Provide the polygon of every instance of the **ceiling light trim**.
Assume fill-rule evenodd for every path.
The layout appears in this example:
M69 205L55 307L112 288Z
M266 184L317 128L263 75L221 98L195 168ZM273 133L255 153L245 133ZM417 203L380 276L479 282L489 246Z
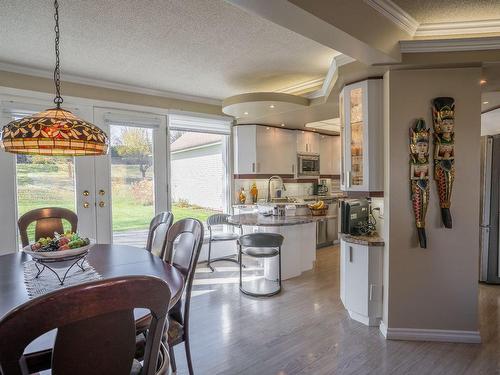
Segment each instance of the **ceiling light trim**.
M455 52L466 51L489 50L493 50L500 49L500 37L486 37L484 38L464 38L446 39L422 40L400 41L400 47L401 53L416 53L439 52Z
M181 100L204 104L221 106L222 100L198 96L186 94L182 94L163 90L152 89L144 87L118 83L114 82L83 77L75 75L65 74L63 82L66 82L104 88L146 95L162 97L170 99ZM33 68L2 62L0 62L0 71L28 75L43 78L53 78L53 72L43 69Z
M391 21L397 26L401 29L405 31L409 34L413 36L417 30L419 26L419 22L413 18L410 14L405 11L393 2L389 0L364 0L365 3L370 6L383 15Z
M493 20L472 21L456 22L428 23L420 25L416 31L414 36L419 37L446 35L462 35L473 34L496 33L500 33L500 19Z

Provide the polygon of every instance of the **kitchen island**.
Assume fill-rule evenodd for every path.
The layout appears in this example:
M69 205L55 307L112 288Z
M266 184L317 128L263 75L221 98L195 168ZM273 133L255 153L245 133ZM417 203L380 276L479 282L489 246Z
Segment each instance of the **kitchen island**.
M313 268L316 257L316 221L328 219L330 215L322 216L314 216L310 215L298 216L266 216L256 213L235 215L229 217L229 222L233 224L242 226L244 234L257 232L278 233L284 237L284 241L282 247L282 280L284 280L299 276L304 272ZM264 277L269 280L276 280L278 273L278 262L277 258L269 258L264 260Z

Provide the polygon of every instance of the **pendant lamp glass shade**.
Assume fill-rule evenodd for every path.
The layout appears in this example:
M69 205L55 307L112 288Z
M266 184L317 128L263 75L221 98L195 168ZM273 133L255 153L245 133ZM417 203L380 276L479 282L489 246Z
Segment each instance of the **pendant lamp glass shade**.
M94 125L78 118L69 111L61 108L54 108L11 122L2 128L1 143L3 149L8 152L20 154L34 154L56 156L106 155L108 151L108 139L106 134L100 129Z
M55 42L56 63L54 73L54 80L56 95L54 101L56 108L48 109L42 112L13 121L3 127L0 137L0 145L5 151L18 154L31 154L59 156L105 155L108 151L108 136L100 129L94 125L78 118L69 111L62 108L63 98L61 97L60 78L59 43L60 39L59 22L59 7L58 0L54 0Z

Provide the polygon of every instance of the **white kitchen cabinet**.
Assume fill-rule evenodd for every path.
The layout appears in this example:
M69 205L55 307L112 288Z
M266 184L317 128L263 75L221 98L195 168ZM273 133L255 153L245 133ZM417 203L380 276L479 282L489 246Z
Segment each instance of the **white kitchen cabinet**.
M320 135L314 132L306 131L296 131L297 153L310 154L320 154Z
M340 137L336 136L320 135L320 175L340 175Z
M341 246L340 277L340 293L341 299L351 318L366 325L373 326L378 326L382 317L383 300L382 302L383 284L383 246L371 246L351 243L341 239Z
M361 191L366 192L383 191L383 121L382 117L383 95L382 79L370 79L348 85L341 91L339 102L341 125L342 160L341 171L341 189L345 191Z
M284 174L293 175L296 167L296 142L295 131L291 130L257 125L241 125L233 127L234 163L234 173L242 175L247 174Z

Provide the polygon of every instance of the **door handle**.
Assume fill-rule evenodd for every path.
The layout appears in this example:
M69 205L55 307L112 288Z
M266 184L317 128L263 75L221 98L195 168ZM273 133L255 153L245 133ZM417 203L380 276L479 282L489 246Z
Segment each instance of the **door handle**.
M349 262L351 262L352 264L353 260L353 251L352 246L349 246Z
M101 189L101 191L100 189L98 194L101 196L104 196L105 195L105 191Z
M373 299L373 284L370 284L369 289L369 301L372 301Z
M255 163L252 163L252 172L255 172Z
M90 194L88 190L84 190L82 194L84 195L82 196L86 196L86 197L90 195L88 194Z
M99 207L103 208L105 206L105 202L104 201L100 201L99 203Z
M292 164L292 175L294 172L294 164Z
M89 206L90 206L88 202L84 202L83 205L84 208L89 208Z

